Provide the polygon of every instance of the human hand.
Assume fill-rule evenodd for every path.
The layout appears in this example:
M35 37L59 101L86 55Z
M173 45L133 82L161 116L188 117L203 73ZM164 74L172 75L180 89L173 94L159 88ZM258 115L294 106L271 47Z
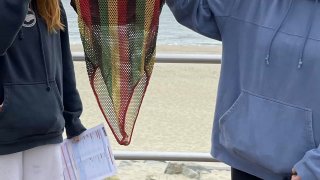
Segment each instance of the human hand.
M72 142L76 143L80 141L80 136L76 136L72 138Z
M302 177L298 176L297 172L293 169L292 168L292 173L291 180L301 180L301 178Z
M296 175L292 175L291 180L301 180L301 177Z

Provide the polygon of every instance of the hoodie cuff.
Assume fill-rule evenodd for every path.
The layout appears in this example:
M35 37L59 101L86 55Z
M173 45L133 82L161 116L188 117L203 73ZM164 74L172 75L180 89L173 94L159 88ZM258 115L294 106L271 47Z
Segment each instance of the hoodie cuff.
M70 122L65 125L66 130L67 138L70 139L74 137L78 136L85 131L86 131L86 129L82 124L80 120L81 119L74 119L70 124Z
M303 159L297 163L294 167L294 169L297 173L298 176L301 177L302 180L317 180L317 178L312 172L309 167L307 163L307 160L305 159Z

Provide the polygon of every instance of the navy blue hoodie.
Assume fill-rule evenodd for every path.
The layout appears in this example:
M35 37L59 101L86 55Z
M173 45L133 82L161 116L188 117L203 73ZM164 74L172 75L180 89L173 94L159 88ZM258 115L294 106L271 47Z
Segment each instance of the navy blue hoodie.
M0 155L18 152L46 144L54 144L62 142L62 134L65 127L69 139L82 133L85 129L81 123L79 117L82 111L82 105L80 97L76 87L75 77L73 63L70 49L68 33L68 26L65 12L61 3L61 16L62 22L66 29L50 34L43 19L32 9L36 9L35 5L29 6L30 0L0 0L0 17L1 21L0 34L0 104L4 103L0 113Z

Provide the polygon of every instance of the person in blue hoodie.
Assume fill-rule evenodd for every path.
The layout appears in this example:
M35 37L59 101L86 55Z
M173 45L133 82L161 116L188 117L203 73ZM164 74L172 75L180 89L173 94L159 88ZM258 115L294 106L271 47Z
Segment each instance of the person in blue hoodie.
M76 87L74 68L70 50L66 14L60 1L47 0L6 0L0 0L0 7L0 130L0 179L13 180L40 180L47 179L56 180L63 179L60 145L63 139L62 135L65 129L68 138L76 138L87 129L81 123L79 118L82 111L82 103Z
M320 45L320 5L319 0L165 0L178 21L183 25L207 37L222 41L223 46L221 70L213 129L211 154L217 159L233 167L231 174L233 180L243 179L247 180L254 179L279 180L286 179L320 180Z

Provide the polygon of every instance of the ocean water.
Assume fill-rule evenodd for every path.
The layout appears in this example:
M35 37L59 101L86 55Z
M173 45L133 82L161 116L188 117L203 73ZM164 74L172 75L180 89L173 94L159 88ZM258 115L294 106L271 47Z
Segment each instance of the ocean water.
M160 19L159 31L157 45L177 45L186 46L193 45L197 46L206 45L214 45L221 44L220 42L203 36L198 34L179 24L175 19L168 7L165 5L161 14ZM67 13L69 24L69 28L70 38L71 44L81 44L81 42L77 24L77 15L69 4L69 0L63 2L64 6Z

